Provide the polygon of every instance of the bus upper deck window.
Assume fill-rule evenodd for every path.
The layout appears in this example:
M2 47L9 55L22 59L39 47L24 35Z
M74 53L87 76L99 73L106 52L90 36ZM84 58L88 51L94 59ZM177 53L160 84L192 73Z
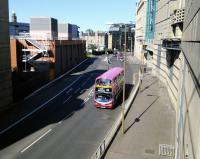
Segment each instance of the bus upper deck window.
M111 85L111 83L112 81L108 79L98 79L96 82L97 85L101 85L106 86L107 85Z

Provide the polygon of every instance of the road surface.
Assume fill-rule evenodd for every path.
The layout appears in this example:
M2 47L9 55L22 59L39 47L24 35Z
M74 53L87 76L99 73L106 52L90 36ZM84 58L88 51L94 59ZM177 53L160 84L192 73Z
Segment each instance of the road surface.
M47 159L78 159L87 159L91 157L105 136L116 119L121 110L120 104L121 100L120 98L115 109L98 109L94 107L93 98L94 89L93 87L95 78L102 73L106 71L108 67L106 59L104 55L88 59L75 69L69 74L64 76L33 95L25 100L19 103L19 108L26 108L14 117L13 116L4 122L1 123L0 132L0 158L9 159L13 158L28 159L34 159L38 158ZM128 57L126 88L126 95L133 87L132 81L133 73L138 72L139 66L133 63L130 57ZM111 63L109 67L119 66L123 67L123 62L120 61L115 57L109 54Z

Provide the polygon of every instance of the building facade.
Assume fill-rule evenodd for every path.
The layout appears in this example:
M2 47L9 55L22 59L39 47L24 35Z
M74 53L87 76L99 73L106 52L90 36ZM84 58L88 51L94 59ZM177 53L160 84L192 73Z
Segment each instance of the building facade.
M80 37L81 39L86 41L86 50L89 51L91 47L91 45L93 45L97 48L96 51L101 51L105 49L106 44L105 41L106 43L106 38L107 34L104 32L96 31L98 32L93 32L81 33Z
M68 23L64 23L62 24L58 24L58 38L62 40L72 40L72 25Z
M17 72L43 72L47 71L51 68L50 67L54 69L56 74L56 75L60 75L62 73L66 71L80 62L85 58L85 41L79 40L48 40L50 41L44 40L37 40L37 44L42 44L40 45L48 44L48 50L47 48L48 56L44 56L44 53L39 51L34 51L37 49L35 45L32 45L35 43L30 43L28 40L24 39L12 39L10 40L11 48L11 63L12 69L16 68ZM25 61L24 57L26 53L26 59ZM24 49L29 51L23 51Z
M9 22L9 30L10 36L11 38L17 36L21 33L29 33L30 29L30 27L29 23L25 23L17 22L17 17L15 12L13 12L11 16L11 22Z
M199 117L200 111L200 42L200 0L187 0L185 7L185 17L183 27L183 32L181 45L183 57L183 65L181 70L182 80L180 94L179 114L178 123L179 127L178 128L178 134L179 140L177 141L179 144L177 155L177 158L182 158L186 157L189 159L196 159L200 158L200 115ZM180 1L179 5L182 6L184 5L184 2Z
M30 18L30 33L31 37L34 37L36 39L43 39L54 40L58 38L58 26L57 19L50 17L32 17L34 18Z
M78 25L72 24L72 40L79 40L79 29L80 27Z
M78 40L79 38L79 30L78 32L79 27L76 25L74 24L64 23L62 24L58 24L58 39L65 40Z
M147 15L145 39L145 45L141 53L142 57L145 53L149 56L146 56L147 63L151 63L152 73L158 77L166 86L176 114L176 130L174 134L175 159L195 159L200 158L200 116L199 118L200 109L199 105L200 101L200 70L199 72L200 64L200 47L199 43L200 31L200 25L199 21L200 13L199 11L200 7L200 0L175 0L177 1L161 0L157 1L153 0L147 0ZM150 26L154 20L154 13L155 15L155 22L153 30Z
M118 23L114 23L109 27L108 44L108 49L110 49L114 50L114 48L120 51L124 51L125 37L125 33L126 35L126 48L129 52L134 50L134 44L135 28L135 24L129 23L131 24Z
M20 33L29 33L30 27L29 23L14 22L10 22L9 25L9 29L10 37L12 37L20 35Z
M135 34L135 38L134 55L139 59L141 59L141 52L143 52L143 48L145 44L145 39L146 23L146 18L147 4L147 0L138 0L136 8L136 19Z
M1 25L0 34L0 111L2 111L8 108L8 106L12 101L12 88L11 73L10 54L9 35L9 28L8 23L9 25L8 8L8 1L6 0L1 0L0 3L0 27Z
M112 49L111 50L115 48L119 50L123 49L121 47L121 42L122 44L121 39L122 36L120 30L120 25L116 24L112 24L109 28L108 39L108 49Z

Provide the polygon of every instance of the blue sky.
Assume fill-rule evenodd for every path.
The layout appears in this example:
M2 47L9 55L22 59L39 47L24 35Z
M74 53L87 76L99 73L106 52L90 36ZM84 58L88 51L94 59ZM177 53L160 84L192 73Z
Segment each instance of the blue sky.
M135 7L136 3L135 0L9 0L9 14L11 14L13 10L17 13L18 22L30 22L30 17L41 16L50 16L56 18L61 23L69 23L76 24L80 26L80 30L83 31L90 28L94 30L100 30L105 31L108 29L108 25L105 23L112 22L120 22L127 23L130 21L135 21Z

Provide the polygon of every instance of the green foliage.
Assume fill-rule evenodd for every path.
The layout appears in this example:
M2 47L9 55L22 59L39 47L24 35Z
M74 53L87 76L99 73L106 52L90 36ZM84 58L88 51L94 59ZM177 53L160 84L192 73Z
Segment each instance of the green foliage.
M87 29L86 32L86 33L90 33L90 34L95 32L91 29Z
M89 44L88 47L88 49L95 50L97 49L97 46L94 44Z
M88 58L92 58L95 57L94 55L90 53L86 53L86 57Z

